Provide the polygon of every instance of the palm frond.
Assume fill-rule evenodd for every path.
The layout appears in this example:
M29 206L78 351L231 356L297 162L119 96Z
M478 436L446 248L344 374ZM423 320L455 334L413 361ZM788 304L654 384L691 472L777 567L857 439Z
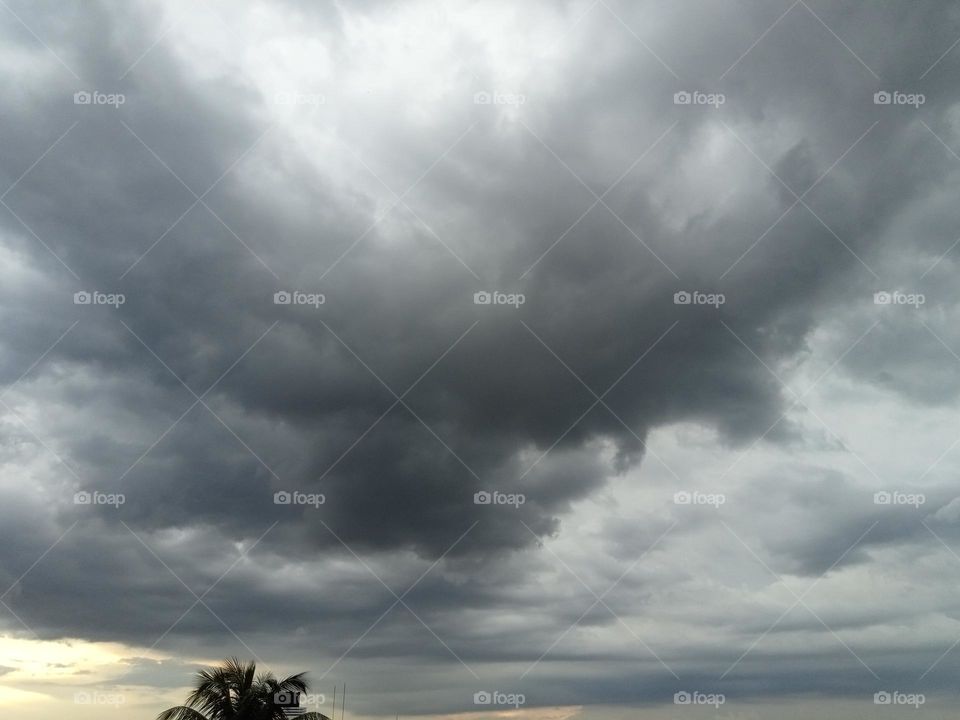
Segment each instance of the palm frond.
M236 678L226 662L224 666L198 671L196 675L196 687L187 700L186 705L197 710L211 718L218 720L226 720L234 716L235 700L235 694L237 690Z
M271 672L256 673L256 663L242 661L236 657L226 658L219 666L200 669L195 676L195 684L184 705L171 708L162 713L156 720L285 720L282 708L274 704L274 695L280 692L303 693L309 690L305 671L278 680ZM320 712L311 712L298 717L303 720L331 720Z
M256 679L254 684L260 686L265 685L271 682L275 682L276 679L272 672L266 671L268 672L262 672L257 674Z
M289 690L302 692L306 692L308 688L308 684L306 679L307 672L301 672L278 681L278 685L283 690Z
M184 706L175 706L164 711L157 716L157 720L209 720L206 716L192 708Z

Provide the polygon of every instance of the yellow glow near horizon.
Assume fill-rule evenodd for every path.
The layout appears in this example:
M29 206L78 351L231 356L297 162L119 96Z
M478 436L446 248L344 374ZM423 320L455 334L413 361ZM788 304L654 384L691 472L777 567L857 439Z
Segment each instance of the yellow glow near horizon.
M104 707L94 704L76 704L76 695L97 692L121 694L126 719L151 720L159 708L176 704L184 690L175 688L157 688L123 683L135 660L146 659L161 662L173 660L170 655L144 648L111 642L95 642L78 639L40 640L0 635L0 717L8 716L10 710L27 711L44 718L60 714L64 704L71 704L71 715L78 720L95 720L103 716ZM209 660L180 657L179 661L208 665L213 663ZM189 684L189 678L184 676L184 684Z
M0 665L12 669L0 677L4 684L29 681L50 682L69 684L71 680L88 684L93 679L107 678L117 673L125 658L136 656L160 660L165 656L147 651L137 651L118 643L91 642L83 640L69 639L46 641L0 636Z
M49 702L56 702L57 699L47 694L14 688L0 684L0 708L21 706L28 705L32 706L38 703Z
M27 708L35 709L49 703L62 703L69 700L76 691L92 685L108 685L129 671L129 661L133 658L164 660L167 656L153 651L126 646L120 643L94 642L76 639L42 640L0 636L0 666L4 671L0 676L0 709ZM99 712L101 708L78 708L79 718L86 710Z

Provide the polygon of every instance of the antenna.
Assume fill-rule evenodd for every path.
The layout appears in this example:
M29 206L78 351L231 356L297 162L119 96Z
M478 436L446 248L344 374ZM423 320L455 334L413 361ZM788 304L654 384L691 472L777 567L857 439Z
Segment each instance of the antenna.
M334 687L333 698L333 709L331 719L332 720L335 718L336 706L336 683Z
M346 686L346 684L344 684L344 688L341 703L341 720L343 720L344 716L345 708Z

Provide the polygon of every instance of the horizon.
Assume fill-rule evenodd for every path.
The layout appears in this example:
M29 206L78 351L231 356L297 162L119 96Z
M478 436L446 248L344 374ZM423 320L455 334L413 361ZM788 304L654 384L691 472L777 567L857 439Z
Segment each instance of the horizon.
M149 719L187 700L197 670L234 657L280 676L308 672L304 708L326 713L349 692L337 720L659 720L713 716L757 720L952 717L960 681L960 439L957 434L960 391L960 5L942 0L890 3L767 0L447 0L209 0L0 0L0 175L0 716ZM259 685L250 707L267 708Z

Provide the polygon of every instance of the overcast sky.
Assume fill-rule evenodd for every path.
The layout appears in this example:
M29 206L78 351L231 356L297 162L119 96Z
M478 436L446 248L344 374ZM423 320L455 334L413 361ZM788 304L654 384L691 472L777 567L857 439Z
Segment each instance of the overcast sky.
M147 720L183 699L195 668L233 654L280 673L308 670L327 714L334 684L348 684L347 715L568 719L953 717L960 673L960 289L960 5L945 1L667 0L132 2L2 0L0 21L0 712L20 717Z

